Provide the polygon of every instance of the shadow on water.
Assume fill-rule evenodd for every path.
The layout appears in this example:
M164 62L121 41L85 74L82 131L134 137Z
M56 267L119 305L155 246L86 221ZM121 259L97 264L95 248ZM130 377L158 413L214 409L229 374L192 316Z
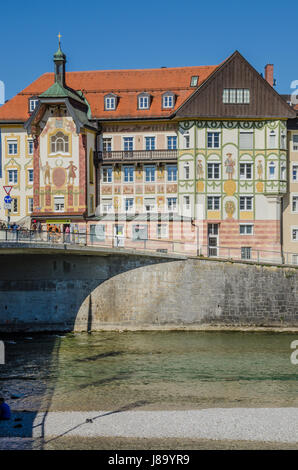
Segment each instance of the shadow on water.
M81 359L76 359L76 362L85 362L96 361L99 359L101 359L109 357L114 357L120 355L124 353L123 351L114 351L116 352L111 351L111 352L104 353L89 357Z

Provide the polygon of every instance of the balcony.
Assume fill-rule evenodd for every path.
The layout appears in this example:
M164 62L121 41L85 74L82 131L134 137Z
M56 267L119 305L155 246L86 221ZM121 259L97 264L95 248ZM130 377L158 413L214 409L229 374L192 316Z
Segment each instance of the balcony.
M94 152L94 162L96 166L100 163L117 162L156 162L165 160L171 162L177 162L178 153L177 149L173 150L166 149L162 150L144 150L122 151L103 151Z

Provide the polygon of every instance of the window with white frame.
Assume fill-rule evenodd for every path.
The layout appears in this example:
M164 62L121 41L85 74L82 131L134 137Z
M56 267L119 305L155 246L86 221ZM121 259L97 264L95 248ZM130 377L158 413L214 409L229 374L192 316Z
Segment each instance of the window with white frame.
M207 209L210 210L220 210L220 196L208 196L207 199Z
M298 254L293 254L292 257L292 264L298 265Z
M189 163L185 163L183 168L184 170L184 179L187 180L190 178L190 170Z
M37 105L39 100L37 99L30 99L29 102L29 108L31 114L35 109Z
M250 103L250 90L248 89L225 88L223 91L223 96L222 96L224 105L225 104L246 104Z
M115 110L116 108L116 96L111 95L107 95L104 100L105 106L105 110Z
M208 179L220 179L220 163L214 162L208 162L207 167L207 171Z
M60 196L54 196L54 211L57 212L64 212L64 196L62 195L58 195Z
M173 108L174 106L174 95L172 94L164 94L162 100L162 107L166 109Z
M146 225L137 224L132 226L132 237L133 241L144 240L148 239L148 229L147 225Z
M155 209L155 198L144 198L144 204L146 213L147 212L153 212Z
M188 195L184 195L183 198L183 202L184 208L186 211L190 210L190 196Z
M177 165L168 165L167 168L167 179L169 182L172 181L177 181Z
M112 167L102 167L102 181L105 183L111 183L112 181Z
M51 153L59 153L57 152L68 153L69 151L69 137L59 130L55 135L51 136Z
M298 241L298 227L292 227L292 241Z
M34 148L33 140L28 140L27 144L28 146L28 154L31 155L33 154Z
M241 131L240 132L239 139L239 143L240 149L253 149L253 132Z
M33 211L33 198L28 198L28 213L32 213Z
M185 149L189 149L190 147L190 137L189 133L185 133L187 134L184 134L183 139L184 143L184 147Z
M123 140L123 147L124 151L133 151L134 145L134 138L132 137L124 137Z
M106 152L111 152L112 150L112 138L103 138L102 142L103 146L103 151Z
M107 199L102 199L102 210L103 214L113 213L113 203L111 198L105 198Z
M148 150L155 150L156 146L155 144L156 140L154 136L148 136L150 137L145 137L145 149Z
M167 199L167 204L168 210L169 212L173 212L177 210L177 198L175 197L170 197L168 198Z
M157 238L159 239L163 239L168 238L168 226L169 225L160 223L158 224L157 225Z
M240 235L253 235L253 224L240 224L239 229Z
M132 198L125 198L125 211L128 212L132 212L134 207L134 199Z
M276 166L274 162L270 162L269 165L269 179L274 179L275 177Z
M292 180L293 182L297 182L298 180L298 163L293 163L292 166Z
M280 145L281 149L285 149L287 148L287 144L286 135L285 131L282 131L281 134L280 139L281 137Z
M129 183L134 181L134 167L132 166L124 166L124 182Z
M33 169L28 169L28 181L29 183L33 183L33 178L34 172L33 174Z
M149 109L149 103L150 103L149 99L149 95L139 95L138 98L138 108L141 109Z
M298 195L292 195L292 212L297 213L298 211Z
M192 75L191 80L190 86L192 87L196 87L198 84L198 80L199 76L193 76Z
M251 196L240 196L240 203L239 205L240 211L251 211L253 208L253 197Z
M241 259L247 260L251 259L252 250L251 247L241 247Z
M18 152L18 144L17 140L8 140L8 155L16 155Z
M252 178L252 163L240 163L240 179L245 180L251 180Z
M148 182L154 182L155 180L155 166L145 166L145 181Z
M281 162L280 171L280 179L283 181L287 180L286 179L286 164L285 162Z
M18 213L18 199L16 198L12 198L12 202L11 206L12 210L11 208L12 213Z
M219 148L220 144L220 133L218 132L207 132L207 147L210 148Z
M277 147L276 142L276 135L275 131L271 130L273 131L270 131L269 136L269 148L273 149Z
M296 151L298 150L298 134L294 134L293 137L293 150Z
M177 136L167 136L167 147L169 150L173 150L177 149Z
M15 170L8 170L8 182L12 184L17 184L18 182L18 170L14 169Z

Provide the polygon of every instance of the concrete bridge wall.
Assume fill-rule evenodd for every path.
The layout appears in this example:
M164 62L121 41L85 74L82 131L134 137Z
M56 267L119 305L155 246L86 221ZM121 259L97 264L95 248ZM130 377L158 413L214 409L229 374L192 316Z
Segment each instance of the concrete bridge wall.
M67 254L11 254L0 255L0 331L83 330L98 330L108 328L139 328L194 327L203 325L264 326L298 326L298 270L281 267L273 267L195 259L154 258L137 255L126 256L120 254L103 256Z

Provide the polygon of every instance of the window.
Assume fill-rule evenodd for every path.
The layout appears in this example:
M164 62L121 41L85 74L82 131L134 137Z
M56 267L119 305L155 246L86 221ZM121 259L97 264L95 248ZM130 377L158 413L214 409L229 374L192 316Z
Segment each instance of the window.
M154 182L155 180L155 166L145 166L145 181L148 182Z
M171 212L172 212L176 211L177 207L177 198L175 197L170 197L172 198L167 198L168 207L168 211Z
M134 203L134 199L132 198L126 198L125 201L125 210L126 212L130 212L133 211Z
M12 213L18 213L18 199L16 198L12 198Z
M168 238L168 225L166 224L157 224L157 238L160 239Z
M35 109L38 103L38 99L30 99L29 102L29 108L31 114Z
M54 196L54 211L57 212L64 212L64 196Z
M169 150L176 149L177 149L177 136L168 136L167 139L167 145Z
M144 201L145 211L148 212L153 212L155 208L155 198L145 198Z
M269 179L274 179L275 177L275 164L274 162L270 162L269 167Z
M167 94L163 96L162 103L162 107L167 109L169 108L173 108L174 104L174 95L172 94Z
M238 227L240 227L240 235L253 235L253 225L251 224L242 224Z
M62 132L60 131L51 137L51 153L59 153L57 152L68 153L69 151L69 137Z
M280 143L281 149L286 149L287 146L286 135L284 131L282 131L281 134L281 141Z
M244 132L240 131L240 139L239 143L240 145L240 149L252 149L253 147L253 132Z
M220 163L208 163L207 165L207 169L208 179L219 179L220 177Z
M190 196L186 195L185 195L183 199L184 199L184 206L185 210L189 210L190 208Z
M28 154L31 155L33 154L34 147L33 142L33 140L28 140Z
M220 196L208 196L207 199L207 209L210 210L220 210Z
M298 265L298 254L293 254L292 257L292 264Z
M103 214L105 214L113 212L113 206L112 199L103 199L102 202L102 210Z
M28 198L28 212L31 213L33 212L33 198Z
M133 182L134 180L134 167L132 166L125 166L124 169L124 182Z
M29 169L28 172L28 181L29 183L33 183L33 169Z
M140 95L138 98L138 108L141 109L149 109L149 95Z
M247 180L253 179L252 178L252 163L240 163L240 179Z
M177 181L177 166L175 165L171 166L167 166L167 177L168 181Z
M293 195L292 198L292 212L296 212L294 213L298 212L298 195Z
M90 237L91 241L105 241L105 236L106 228L104 224L98 224L96 225L91 225L90 228Z
M298 134L294 134L293 137L293 150L296 151L298 150Z
M298 227L293 227L292 230L292 241L298 241Z
M247 260L251 259L251 247L241 247L241 259Z
M269 148L272 148L270 149L276 148L276 135L274 131L271 131L269 135Z
M190 148L190 138L189 134L184 134L183 138L184 140L184 148L186 149Z
M228 104L248 104L250 101L250 90L248 89L224 89L223 92L223 103Z
M133 137L124 137L123 139L123 143L124 151L133 151L134 139Z
M103 167L102 170L102 178L104 183L111 183L112 181L112 167Z
M286 179L286 165L285 163L281 163L280 172L280 179L283 181L287 180Z
M191 79L191 81L190 86L192 87L196 87L198 84L198 78L200 77L196 76L192 76Z
M18 170L8 170L8 182L13 184L17 184L18 182Z
M184 179L187 180L190 178L190 170L189 165L187 162L184 166Z
M207 132L207 147L210 148L219 148L220 144L219 143L219 139L220 133L218 132Z
M132 226L132 237L133 241L144 240L148 239L148 230L147 225L142 225L138 224Z
M105 110L115 110L116 108L116 96L115 96L110 95L106 96L104 101L105 105Z
M112 150L112 138L103 138L103 151L106 152L111 152Z
M253 202L253 197L251 196L240 196L240 211L251 211L253 208L252 204Z
M292 167L292 179L295 183L296 182L298 181L298 162L297 164L293 164Z
M155 150L155 137L145 137L145 144L146 150Z
M9 140L8 143L8 154L11 155L16 155L18 152L18 145L17 140Z

